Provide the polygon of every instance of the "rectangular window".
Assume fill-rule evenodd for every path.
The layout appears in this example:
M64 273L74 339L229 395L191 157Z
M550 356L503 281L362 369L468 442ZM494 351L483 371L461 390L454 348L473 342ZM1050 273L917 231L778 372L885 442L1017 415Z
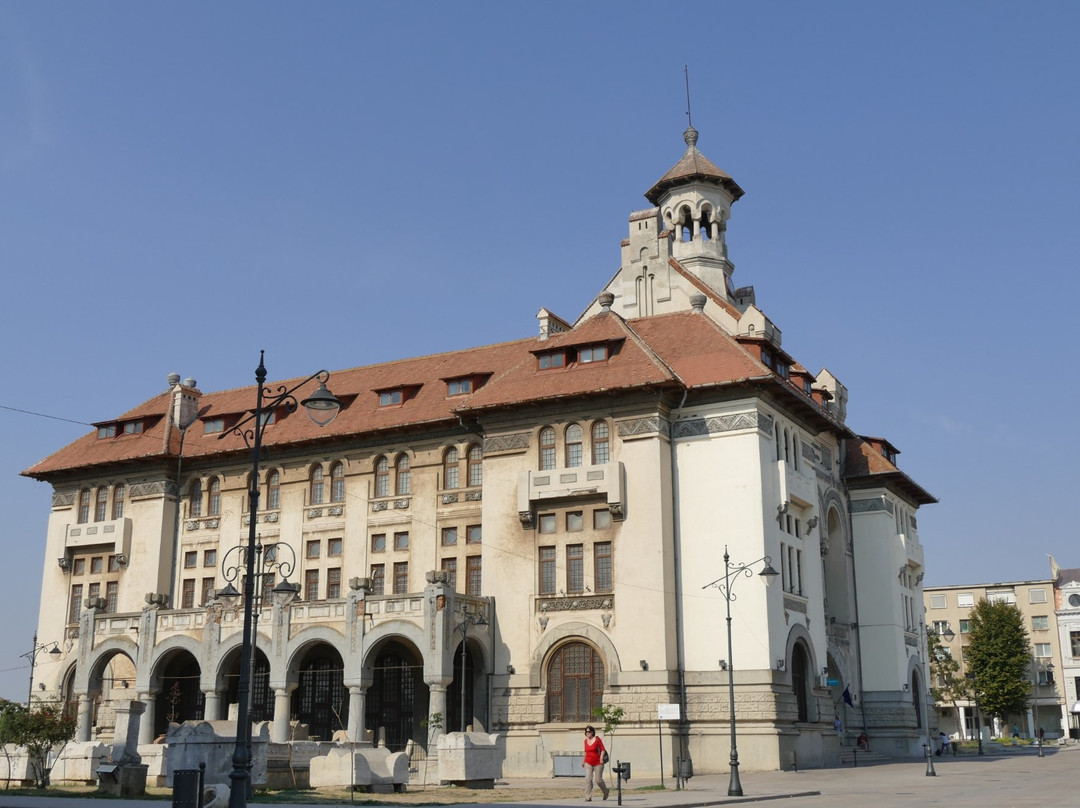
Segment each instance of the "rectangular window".
M972 593L957 593L957 606L960 608L973 608L974 604L974 597Z
M442 559L441 564L441 568L447 575L447 585L456 591L457 558L452 557Z
M78 558L73 561L73 575L83 575L85 572L86 560L83 558Z
M372 552L384 552L386 549L386 535L381 533L379 534L373 534L371 538L371 548Z
M331 557L338 557L342 555L343 547L343 540L340 538L333 538L328 539L327 554Z
M556 593L556 548L552 546L539 547L539 595L551 595Z
M109 572L119 572L120 568L119 557L114 554L108 556L107 564L107 568Z
M930 594L930 609L942 609L947 608L947 596L944 594Z
M1033 588L1029 590L1029 602L1033 604L1043 603L1047 603L1047 594L1045 588Z
M194 608L195 602L196 580L192 578L190 579L183 579L182 584L182 593L181 608L186 609Z
M475 596L479 596L481 592L482 581L481 576L481 556L476 555L466 557L466 594Z
M543 514L539 516L539 532L542 534L553 534L556 530L556 520L554 514Z
M1046 686L1054 684L1053 671L1049 670L1040 670L1038 673L1038 684L1041 686Z
M584 591L583 544L574 544L566 546L567 588L567 593L580 593Z
M184 568L188 569L197 567L198 557L198 551L186 551L184 554Z
M107 425L105 426L98 427L97 436L100 439L111 438L116 436L116 425Z
M583 530L583 512L579 511L566 513L566 532L579 532Z
M305 571L305 577L304 592L306 600L311 601L315 601L319 600L319 585L320 571L317 569L309 569Z
M471 525L466 527L466 544L480 544L482 541L482 531L480 525Z
M603 345L596 346L584 347L579 350L579 362L583 364L586 363L606 361L607 357L607 347Z
M456 546L458 538L456 527L448 527L442 529L442 546Z
M209 549L204 551L203 558L203 567L214 567L217 563L217 553L216 549Z
M1047 658L1051 657L1051 643L1034 643L1034 655L1038 658Z
M211 577L202 578L201 605L205 606L209 603L213 596L214 590L215 578Z
M394 588L394 594L405 594L409 591L408 570L409 565L407 561L402 562L395 562L393 568L394 580L393 584Z
M372 595L385 595L385 564L373 564L371 567Z
M204 421L204 433L209 434L222 432L224 429L224 419L220 418L216 419L211 419Z
M608 508L593 510L593 528L599 530L611 528L611 513Z
M949 629L949 622L946 620L935 620L933 623L933 630L936 635L944 635Z
M91 558L90 569L91 574L101 574L103 571L103 557L99 556Z
M398 532L394 534L394 549L400 551L409 549L409 532Z
M316 559L320 557L321 553L321 540L309 540L306 545L306 557L310 559Z
M327 589L326 593L327 599L337 599L341 597L341 568L331 568L327 570Z
M75 623L79 622L79 617L82 606L83 584L74 584L71 589L71 595L68 620L69 623Z
M540 370L565 367L565 353L561 351L547 353L538 355L538 366Z
M106 592L105 596L106 602L106 612L111 613L117 613L118 587L118 582L114 581L106 582Z
M594 547L595 591L600 592L612 592L612 542L597 542Z
M1002 603L1015 604L1016 600L1015 592L1012 590L1000 590L996 591L988 591L986 594L987 601L993 603Z
M400 405L403 400L403 394L401 390L394 390L379 393L379 405L381 406Z
M1049 630L1049 623L1048 616L1032 616L1032 630L1042 631L1043 630Z
M1069 635L1071 647L1071 656L1075 658L1080 657L1080 631L1071 631ZM1078 694L1080 694L1080 690L1078 690Z
M961 634L966 634L970 632L970 620L964 619L959 620L959 629Z
M94 514L94 522L104 521L107 513L107 500L108 492L106 488L101 487L97 490Z
M458 379L447 382L449 396L454 396L466 394L472 392L472 379Z

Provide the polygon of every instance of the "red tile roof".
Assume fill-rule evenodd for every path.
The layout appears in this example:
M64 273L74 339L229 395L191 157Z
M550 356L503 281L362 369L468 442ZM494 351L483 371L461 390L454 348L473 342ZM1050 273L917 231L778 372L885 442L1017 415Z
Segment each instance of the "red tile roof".
M690 127L683 134L688 147L682 158L644 194L652 204L657 205L663 194L670 188L695 181L703 181L724 187L732 196L736 201L745 193L731 176L715 165L697 149L697 131Z

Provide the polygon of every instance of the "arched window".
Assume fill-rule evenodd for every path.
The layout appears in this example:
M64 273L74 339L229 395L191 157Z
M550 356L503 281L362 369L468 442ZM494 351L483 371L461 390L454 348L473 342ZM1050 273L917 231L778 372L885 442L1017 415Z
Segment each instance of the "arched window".
M200 481L197 479L191 482L189 493L189 500L190 504L189 511L191 517L198 517L202 516L202 490Z
M108 489L104 486L97 488L94 515L94 521L96 522L105 520L107 512L107 507Z
M809 683L809 661L803 642L796 642L793 648L791 664L792 685L797 707L797 719L800 723L809 721L809 699L808 695Z
M113 493L113 512L112 517L114 520L123 518L126 491L126 487L122 483L114 486Z
M314 505L322 504L324 500L324 473L321 465L316 465L312 470L310 478L310 493L309 504Z
M477 444L472 444L468 450L468 485L471 487L478 487L483 485L483 467L482 460L483 458L481 446Z
M553 428L549 427L545 427L539 432L540 462L539 466L540 470L553 470L555 467L556 456L555 441L555 432Z
M591 437L592 443L591 449L592 453L592 464L597 465L609 462L610 455L609 442L609 429L607 423L603 421L598 421L593 424Z
M578 424L572 424L567 427L565 434L565 444L566 466L570 468L582 466L582 444L583 430Z
M406 495L411 493L411 478L410 463L408 455L403 453L397 460L396 465L396 495Z
M797 471L799 468L799 442L797 433L793 433L792 437L793 457L793 466Z
M335 462L331 467L331 502L344 502L345 498L345 475L343 462Z
M791 462L790 451L790 433L786 428L783 433L784 441L784 457L785 461L789 463Z
M693 228L693 220L691 211L688 206L684 206L680 209L679 220L680 224L679 229L679 240L683 242L691 242L693 238L692 226Z
M774 428L776 459L778 461L782 459L782 451L780 427L778 423Z
M277 470L271 470L267 476L267 509L272 510L276 510L280 508L280 472Z
M551 656L547 670L547 721L552 722L589 722L592 718L594 709L601 707L605 681L603 661L598 653L590 646L582 642L569 642L559 647Z
M215 477L210 480L208 488L209 495L208 510L208 515L213 516L218 516L221 512L221 486L220 479Z
M445 451L443 460L444 462L443 487L446 489L455 489L459 487L459 453L456 447L450 447Z
M384 497L389 496L389 464L386 456L381 456L376 460L375 467L375 497Z
M91 494L89 489L84 489L80 492L79 499L77 522L81 524L89 522Z

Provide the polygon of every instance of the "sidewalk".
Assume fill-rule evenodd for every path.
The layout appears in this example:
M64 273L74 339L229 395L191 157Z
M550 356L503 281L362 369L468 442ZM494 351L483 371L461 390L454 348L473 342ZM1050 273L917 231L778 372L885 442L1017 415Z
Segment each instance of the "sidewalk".
M691 779L684 790L675 790L673 780L665 778L665 790L637 790L643 787L660 785L658 779L633 780L625 784L621 803L632 808L693 808L795 799L799 808L835 808L839 805L871 805L875 808L912 808L945 803L951 808L1015 808L1029 805L1035 797L1042 804L1075 804L1075 768L1080 761L1075 748L1047 748L1043 759L1034 750L1014 749L984 756L934 757L935 777L926 776L926 761L890 761L852 767L789 772L740 772L744 797L728 797L729 774L698 775ZM537 780L515 780L499 784L493 797L505 802L456 803L453 789L429 789L419 792L424 805L454 804L466 808L560 808L565 805L583 808L581 796L546 799L539 796L553 788L567 788L578 792L579 777ZM91 798L10 796L0 791L0 808L63 808L75 804L89 808L161 808L172 805L170 800L124 800ZM356 804L370 805L379 795L355 794ZM617 792L613 789L604 808L617 806ZM297 804L271 803L276 808L311 808ZM405 805L388 796L385 805ZM347 799L337 805L350 805Z

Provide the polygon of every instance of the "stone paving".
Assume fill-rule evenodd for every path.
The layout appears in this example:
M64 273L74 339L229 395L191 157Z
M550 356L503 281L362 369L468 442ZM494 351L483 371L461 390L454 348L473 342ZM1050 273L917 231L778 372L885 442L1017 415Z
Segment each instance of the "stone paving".
M637 790L643 786L659 786L659 780L630 781L621 802L631 808L678 808L792 800L801 808L852 808L871 804L875 808L907 808L911 806L946 805L950 808L1018 808L1034 804L1075 805L1080 787L1075 770L1080 764L1080 746L1048 748L1042 759L1031 749L1003 750L981 757L934 758L935 777L927 776L925 761L896 761L849 767L790 772L741 772L744 797L727 797L728 774L692 777L684 790L675 790L673 780L665 779L665 790ZM577 806L583 802L577 779L501 781L494 790L484 795L484 808L503 805L513 808ZM0 792L0 808L60 808L75 804L87 808L160 808L171 804L169 800L136 800L78 799L70 796L24 797ZM387 805L420 802L427 805L452 804L468 808L482 804L463 801L478 798L462 792L457 800L453 789L426 789L403 796L356 794L356 804L371 804L371 799ZM608 804L614 808L618 801L613 788ZM273 803L278 808L298 808L302 806ZM347 797L336 805L350 804Z

